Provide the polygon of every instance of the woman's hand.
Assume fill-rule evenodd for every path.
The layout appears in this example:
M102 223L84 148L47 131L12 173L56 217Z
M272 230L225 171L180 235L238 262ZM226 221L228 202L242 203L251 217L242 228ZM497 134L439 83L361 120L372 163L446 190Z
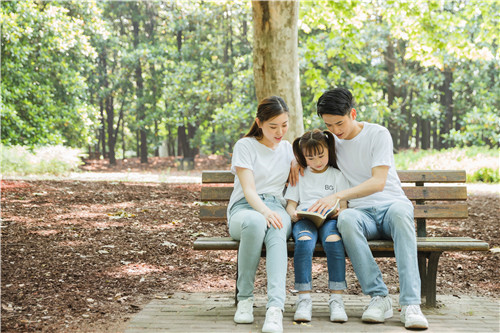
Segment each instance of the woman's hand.
M269 227L273 226L274 228L279 229L283 228L283 225L281 217L277 212L270 210L264 214L264 218L265 217L267 222L267 226Z

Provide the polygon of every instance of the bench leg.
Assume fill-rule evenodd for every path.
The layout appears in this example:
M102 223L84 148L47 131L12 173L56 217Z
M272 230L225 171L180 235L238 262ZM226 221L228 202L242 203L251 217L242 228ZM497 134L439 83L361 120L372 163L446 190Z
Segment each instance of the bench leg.
M421 280L421 294L426 297L426 305L430 307L436 307L436 284L438 263L442 252L431 252L429 253L419 254L419 268Z

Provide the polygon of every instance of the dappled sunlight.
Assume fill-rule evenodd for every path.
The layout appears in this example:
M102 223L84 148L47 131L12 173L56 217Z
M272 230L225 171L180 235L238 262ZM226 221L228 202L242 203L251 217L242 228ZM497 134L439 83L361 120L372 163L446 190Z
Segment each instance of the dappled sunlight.
M104 274L114 277L121 278L131 276L135 276L146 275L154 273L162 272L175 269L173 266L164 267L146 264L147 263L129 263L129 264L122 266Z
M230 291L234 290L236 282L233 274L221 276L220 275L204 274L203 277L204 278L192 280L187 283L182 283L178 285L178 290L190 292L207 291Z
M30 233L37 234L43 236L48 236L56 234L61 232L59 230L51 229L49 230L44 230L30 231Z

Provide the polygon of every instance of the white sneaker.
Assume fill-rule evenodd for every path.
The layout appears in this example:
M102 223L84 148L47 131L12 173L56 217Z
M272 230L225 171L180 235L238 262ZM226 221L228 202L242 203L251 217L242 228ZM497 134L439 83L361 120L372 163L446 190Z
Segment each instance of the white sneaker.
M282 325L283 317L282 310L278 307L269 307L267 310L264 324L262 328L262 332L269 333L282 333L283 331L283 323Z
M379 323L383 323L387 319L393 317L392 301L389 295L385 296L376 296L372 297L370 302L362 316L362 321L364 322Z
M253 312L253 304L254 300L252 296L249 298L238 302L237 306L237 310L234 316L234 322L238 323L239 324L244 324L251 323L254 321Z
M329 302L330 316L330 321L335 322L347 322L348 318L346 313L345 310L343 301L341 297L337 297L333 298L330 298Z
M310 298L306 299L299 299L296 304L296 310L294 316L294 321L306 322L310 322L311 321L312 313L312 300L313 299Z
M427 320L421 311L420 305L409 305L407 306L403 306L401 310L400 317L401 323L405 324L405 328L412 329L428 329L428 322Z

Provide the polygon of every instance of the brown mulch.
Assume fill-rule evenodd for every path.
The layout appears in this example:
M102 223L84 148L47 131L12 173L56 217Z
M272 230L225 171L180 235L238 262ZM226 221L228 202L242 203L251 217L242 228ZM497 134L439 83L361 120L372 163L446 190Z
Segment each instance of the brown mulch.
M1 302L2 332L41 331L51 332L123 330L129 318L155 297L166 297L174 291L224 291L234 291L235 253L230 251L197 252L192 249L193 241L200 235L214 236L227 235L226 223L202 223L197 215L201 184L187 184L56 181L24 181L2 181L1 272L2 297ZM443 254L438 273L437 294L472 295L500 297L500 284L497 277L500 262L498 252L457 252ZM470 217L466 220L428 221L428 228L432 236L469 236L487 241L492 248L500 246L499 217L499 200L496 194L478 194L469 196ZM394 259L380 258L379 263L391 293L397 293L397 273ZM327 273L324 259L314 259L314 277L316 290L326 292ZM362 293L348 262L348 294ZM257 279L257 293L265 293L265 270L261 262ZM289 259L288 291L293 289L293 265Z

